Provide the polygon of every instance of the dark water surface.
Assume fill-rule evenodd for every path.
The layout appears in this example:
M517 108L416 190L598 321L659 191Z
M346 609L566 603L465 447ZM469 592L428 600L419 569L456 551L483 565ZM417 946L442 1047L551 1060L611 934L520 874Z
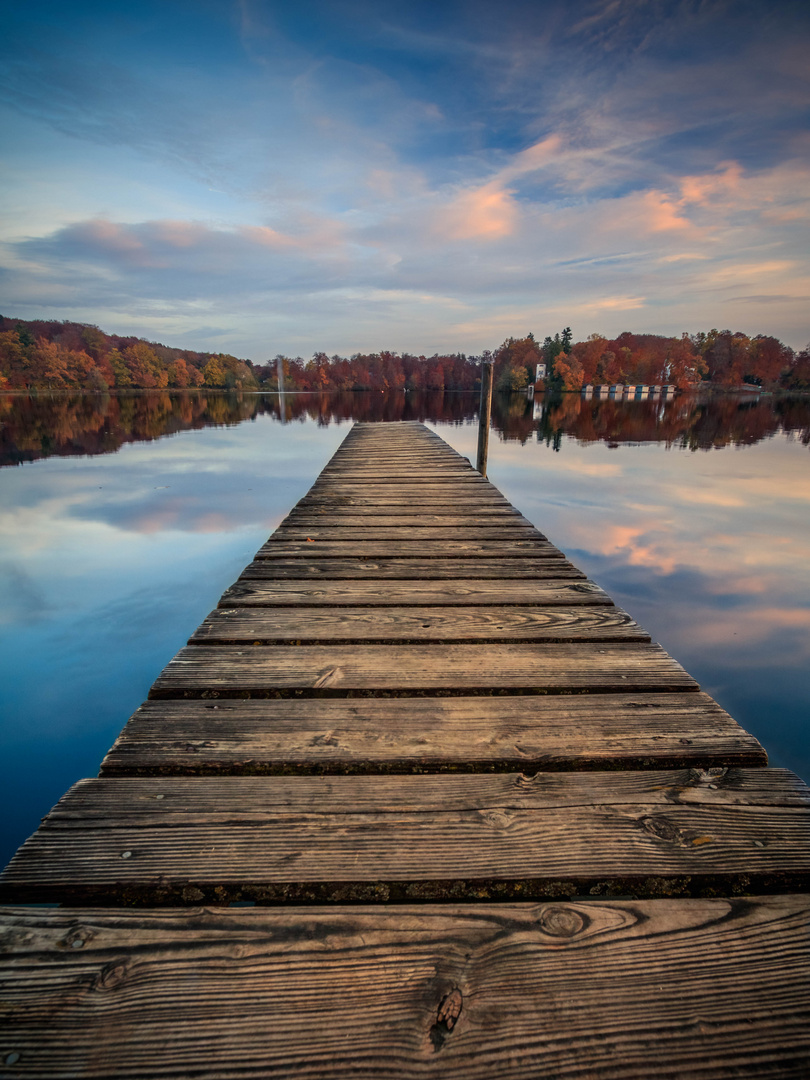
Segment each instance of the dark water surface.
M2 677L0 851L2 864L74 780L96 774L101 758L161 670L320 471L355 419L421 419L474 461L477 432L477 394L424 394L263 395L179 394L160 392L117 397L0 397L0 466L0 581L0 673ZM762 740L772 760L810 779L810 402L788 399L599 403L568 395L558 404L531 403L516 395L495 402L488 475L509 499L622 605L744 726Z

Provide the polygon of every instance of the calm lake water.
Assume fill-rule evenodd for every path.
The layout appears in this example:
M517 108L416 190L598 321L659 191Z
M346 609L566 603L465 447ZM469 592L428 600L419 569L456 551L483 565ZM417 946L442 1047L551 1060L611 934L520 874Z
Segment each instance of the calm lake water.
M474 460L477 434L477 394L376 394L245 396L151 393L118 397L0 397L0 588L3 597L0 648L2 671L0 860L3 864L74 780L96 774L102 757L155 678L270 533L310 485L356 419L422 419L459 451ZM625 608L743 725L763 742L773 763L810 775L810 402L786 399L601 403L568 395L556 406L512 396L495 402L488 475L512 502Z

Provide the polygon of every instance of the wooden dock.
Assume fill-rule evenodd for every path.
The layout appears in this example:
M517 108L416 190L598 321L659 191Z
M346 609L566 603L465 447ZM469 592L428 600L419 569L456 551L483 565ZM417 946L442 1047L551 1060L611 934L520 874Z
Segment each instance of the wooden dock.
M420 424L356 424L315 483L164 671L103 762L100 777L75 783L0 876L0 1077L145 1078L279 1077L484 1080L808 1077L810 1067L810 790L789 771L768 768L765 752L623 611L439 437Z

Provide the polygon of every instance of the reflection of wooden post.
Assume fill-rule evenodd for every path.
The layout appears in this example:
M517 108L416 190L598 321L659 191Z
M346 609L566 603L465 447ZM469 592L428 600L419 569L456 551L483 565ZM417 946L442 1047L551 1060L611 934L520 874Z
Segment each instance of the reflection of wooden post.
M493 375L493 361L484 359L482 363L481 392L479 415L478 451L476 468L482 476L486 476L488 447L491 411Z
M286 412L284 390L284 362L283 358L280 354L277 358L277 377L279 397L279 401L280 419L282 424L286 422Z

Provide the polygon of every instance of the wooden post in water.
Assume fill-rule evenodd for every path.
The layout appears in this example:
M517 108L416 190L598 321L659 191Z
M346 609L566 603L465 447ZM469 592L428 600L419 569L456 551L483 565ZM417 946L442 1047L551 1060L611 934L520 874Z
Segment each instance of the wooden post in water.
M286 423L286 409L285 396L284 373L284 362L283 358L280 354L277 358L277 375L279 399L279 405L280 419L282 424Z
M479 415L479 424L478 445L476 469L482 476L486 477L491 410L494 361L485 357L482 361L481 392Z

